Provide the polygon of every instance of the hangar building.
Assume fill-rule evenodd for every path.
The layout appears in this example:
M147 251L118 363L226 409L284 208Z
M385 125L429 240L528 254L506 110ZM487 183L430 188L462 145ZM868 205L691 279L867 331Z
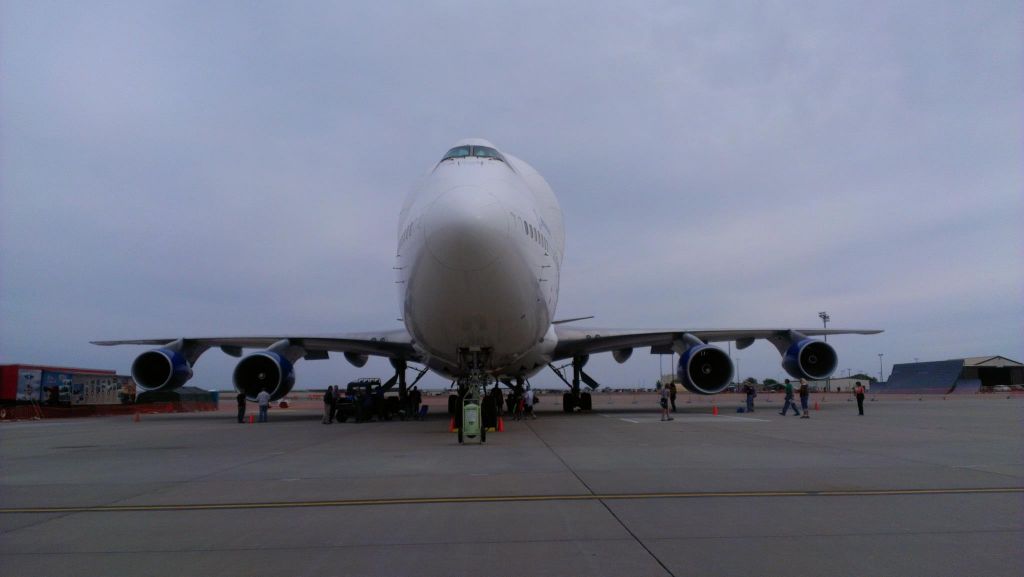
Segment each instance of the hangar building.
M888 381L884 386L878 386L875 392L958 394L997 390L1004 386L1019 389L1024 388L1024 364L1001 356L982 356L941 361L895 364Z

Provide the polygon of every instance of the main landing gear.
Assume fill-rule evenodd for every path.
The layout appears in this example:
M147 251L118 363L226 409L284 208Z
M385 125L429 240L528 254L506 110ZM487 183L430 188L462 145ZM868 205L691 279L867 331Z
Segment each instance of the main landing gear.
M428 371L428 369L425 365L422 370L412 368L418 374L411 384L406 382L406 370L409 368L406 360L392 358L390 362L395 371L394 375L382 385L383 391L387 392L397 384L398 386L398 405L396 412L403 421L407 418L413 417L410 407L409 396L409 390L413 388Z
M562 371L570 365L559 367L549 364L549 368L569 387L570 391L563 394L563 412L570 413L577 410L586 411L592 410L592 398L590 392L581 392L580 382L583 381L592 391L601 385L583 371L583 367L589 359L589 356L578 356L573 358L571 365L573 371L572 382L566 379Z

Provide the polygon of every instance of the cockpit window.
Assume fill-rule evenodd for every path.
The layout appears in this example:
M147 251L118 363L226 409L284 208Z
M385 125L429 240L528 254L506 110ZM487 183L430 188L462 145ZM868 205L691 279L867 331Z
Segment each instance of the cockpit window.
M494 148L483 146L474 146L467 145L455 147L449 150L442 160L455 159L470 157L489 158L499 160L505 162L504 157Z
M481 146L473 146L473 155L479 157L491 158L495 158L500 160L504 160L503 159L498 151L492 148Z
M470 156L472 147L468 146L461 146L450 149L443 159L461 158Z

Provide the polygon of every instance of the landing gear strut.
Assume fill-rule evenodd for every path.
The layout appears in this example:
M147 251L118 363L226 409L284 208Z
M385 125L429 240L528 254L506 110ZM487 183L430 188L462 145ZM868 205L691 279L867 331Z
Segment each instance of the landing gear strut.
M407 384L406 373L408 365L406 360L393 358L390 362L396 373L383 385L383 391L389 391L397 382L399 397L398 413L401 420L413 416L410 411L409 392L428 371L427 366L420 370L413 368L418 374L411 384Z
M590 411L592 407L592 398L590 392L581 392L580 382L583 381L592 391L601 385L583 371L583 367L589 359L589 356L578 356L573 358L571 365L573 370L572 383L566 379L562 371L570 365L556 366L548 364L550 369L569 387L570 391L563 394L563 412L570 413L578 409L582 411Z

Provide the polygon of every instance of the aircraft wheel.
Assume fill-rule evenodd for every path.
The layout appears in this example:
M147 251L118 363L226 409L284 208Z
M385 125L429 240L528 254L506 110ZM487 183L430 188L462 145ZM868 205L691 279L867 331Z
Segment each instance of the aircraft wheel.
M448 414L453 415L457 414L458 410L459 399L458 395L449 395L448 400Z
M481 441L481 443L486 443L486 427L485 427L481 429L480 437Z
M463 444L464 441L463 436L462 428L460 427L458 430L458 440L459 444Z
M589 411L592 409L592 398L590 393L582 393L580 400L580 406L582 410Z
M573 398L571 393L563 393L563 412L567 413L571 413L573 410Z

